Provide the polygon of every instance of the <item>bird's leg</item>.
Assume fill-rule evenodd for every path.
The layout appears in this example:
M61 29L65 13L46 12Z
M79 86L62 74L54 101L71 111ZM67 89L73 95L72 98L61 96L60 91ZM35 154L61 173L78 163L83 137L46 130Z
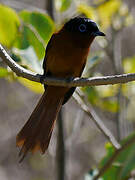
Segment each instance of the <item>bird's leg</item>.
M67 83L69 83L74 80L74 77L67 77L66 80Z

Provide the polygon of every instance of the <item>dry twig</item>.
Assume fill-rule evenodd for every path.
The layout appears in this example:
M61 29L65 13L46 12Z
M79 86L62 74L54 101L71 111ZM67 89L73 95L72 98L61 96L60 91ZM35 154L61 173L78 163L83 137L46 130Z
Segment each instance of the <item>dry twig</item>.
M116 149L120 149L121 146L117 141L111 132L104 124L98 116L97 114L92 107L92 105L90 108L86 105L84 101L81 97L81 96L76 93L75 92L73 96L77 103L80 105L81 109L89 115L90 118L91 116L93 121L100 130L111 143L115 148ZM90 104L89 105L90 107Z

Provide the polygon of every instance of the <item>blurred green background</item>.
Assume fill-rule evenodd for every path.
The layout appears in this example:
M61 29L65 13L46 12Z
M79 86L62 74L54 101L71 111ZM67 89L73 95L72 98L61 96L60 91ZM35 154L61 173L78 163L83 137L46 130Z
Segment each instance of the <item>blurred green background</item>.
M88 58L87 65L83 74L84 77L99 76L127 73L135 73L135 4L134 0L46 0L24 0L20 1L14 0L0 0L0 42L4 47L12 58L19 64L27 69L34 71L38 73L42 73L42 64L45 53L46 46L53 32L61 28L64 22L73 17L79 15L87 17L96 21L102 31L106 33L106 38L99 37L94 41ZM43 91L42 85L16 76L4 62L0 58L0 178L3 180L57 180L76 180L91 180L99 170L112 155L114 152L114 148L108 141L96 126L92 120L93 117L89 118L87 114L83 112L73 98L64 106L62 113L62 118L63 126L61 130L64 132L63 139L65 143L61 146L56 146L59 139L58 133L61 129L55 128L48 151L44 156L37 153L33 155L28 155L22 164L18 163L18 150L15 144L16 135L28 118ZM127 142L130 138L134 136L135 118L135 82L131 82L126 84L79 88L83 95L92 108L98 117L114 135L118 142ZM135 145L130 145L120 153L111 166L106 171L101 179L106 180L124 180L134 178L135 170ZM62 160L64 164L62 164L58 158L60 150L64 147L65 149L62 153L64 156ZM62 171L63 175L58 174Z

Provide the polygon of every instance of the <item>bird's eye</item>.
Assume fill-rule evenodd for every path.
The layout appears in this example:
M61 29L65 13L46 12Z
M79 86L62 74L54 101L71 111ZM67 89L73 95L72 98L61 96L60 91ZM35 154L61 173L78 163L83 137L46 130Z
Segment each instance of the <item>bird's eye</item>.
M81 24L79 27L79 31L81 32L85 32L86 30L86 25L85 24Z

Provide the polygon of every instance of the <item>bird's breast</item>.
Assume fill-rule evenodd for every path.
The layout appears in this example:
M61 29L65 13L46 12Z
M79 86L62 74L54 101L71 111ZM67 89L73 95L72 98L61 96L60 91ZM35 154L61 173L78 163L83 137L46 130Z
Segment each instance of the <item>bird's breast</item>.
M47 58L47 68L54 76L59 77L75 77L80 76L80 74L86 62L87 56L89 51L90 50L86 49L71 47L66 47L62 46L64 47L56 48L52 49Z

